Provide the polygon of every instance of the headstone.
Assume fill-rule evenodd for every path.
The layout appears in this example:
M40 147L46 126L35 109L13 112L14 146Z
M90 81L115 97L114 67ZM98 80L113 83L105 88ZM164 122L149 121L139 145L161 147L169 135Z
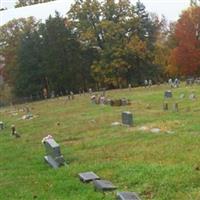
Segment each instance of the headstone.
M164 102L163 105L163 109L164 111L168 110L168 103Z
M86 182L90 182L91 181L101 179L93 172L85 172L83 173L79 173L79 177L81 181Z
M4 128L4 124L1 120L0 122L0 130L3 130Z
M132 126L133 124L133 117L132 113L128 111L124 111L123 113L122 111L122 124Z
M196 96L194 92L192 92L189 97L190 100L192 100L196 98Z
M15 125L11 125L11 134L14 135L15 135L16 129L15 130Z
M93 183L96 190L99 190L103 192L110 191L117 189L117 187L113 185L110 181L104 180L94 180Z
M140 199L137 195L136 193L130 192L118 192L117 195L117 200L140 200Z
M178 103L174 103L173 106L173 110L174 112L178 112Z
M164 97L165 98L172 98L172 94L171 90L167 90L166 92L165 90Z
M183 99L185 96L185 94L183 93L181 94L180 95L180 99Z
M46 151L46 156L44 158L45 160L51 167L56 168L60 167L61 166L65 165L65 161L63 157L63 155L61 155L60 148L59 144L57 143L56 142L53 138L49 138L45 140L44 139L44 143L43 141Z
M121 106L122 104L121 99L117 99L115 100L111 100L111 106Z

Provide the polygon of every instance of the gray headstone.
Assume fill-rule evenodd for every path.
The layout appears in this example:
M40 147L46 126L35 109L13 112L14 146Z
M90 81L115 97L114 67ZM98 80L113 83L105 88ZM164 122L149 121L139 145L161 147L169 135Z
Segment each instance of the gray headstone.
M140 200L140 199L137 195L136 193L130 192L118 192L117 195L117 200Z
M133 124L133 116L131 112L125 111L123 112L122 113L122 124L132 126Z
M165 98L172 98L172 94L171 90L167 90L166 92L165 90L164 97Z
M63 155L61 155L60 148L59 144L57 143L56 142L53 138L49 138L44 141L44 145L46 150L46 154L47 154L44 158L47 163L54 168L57 168L63 165L65 165L65 161Z
M182 93L181 95L180 93L180 99L183 99L185 96L186 95Z
M117 187L113 185L110 181L104 180L94 180L93 183L94 185L96 190L99 190L103 192L110 191L117 189Z
M83 173L79 173L79 177L81 181L86 182L90 182L91 181L101 179L93 172L85 172Z
M0 130L3 130L4 128L4 124L1 120L0 122Z

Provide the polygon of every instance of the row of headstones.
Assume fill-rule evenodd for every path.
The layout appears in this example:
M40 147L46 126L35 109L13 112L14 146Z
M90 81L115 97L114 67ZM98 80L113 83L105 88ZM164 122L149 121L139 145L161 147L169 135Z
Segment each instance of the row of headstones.
M172 91L170 90L168 90L164 92L164 96L165 100L167 98L172 98L173 94L172 96ZM193 92L189 95L189 99L195 99L196 97L195 93ZM182 100L185 96L185 94L181 94L180 97Z
M46 150L46 156L44 156L45 161L52 167L56 169L64 165L66 165L66 163L62 154L61 153L59 144L51 137L53 136L48 136L42 140ZM101 180L99 176L98 176L93 172L85 172L83 173L79 173L78 175L81 181L85 183L92 182L93 182L95 189L103 192L112 191L118 188L112 184L112 182L105 180ZM118 192L117 195L116 194L118 200L140 200L136 193L130 192Z
M84 173L79 173L78 175L81 181L85 183L92 182L95 188L95 190L98 190L103 192L112 191L118 188L109 181L107 180L101 180L99 176L98 176L93 172L82 172ZM117 192L116 197L119 200L140 200L137 194L133 192Z
M107 98L104 96L98 96L94 95L90 97L92 98L91 99L92 103L99 104L109 105L114 106L124 106L132 104L129 102L131 101L125 98L119 99L111 99Z

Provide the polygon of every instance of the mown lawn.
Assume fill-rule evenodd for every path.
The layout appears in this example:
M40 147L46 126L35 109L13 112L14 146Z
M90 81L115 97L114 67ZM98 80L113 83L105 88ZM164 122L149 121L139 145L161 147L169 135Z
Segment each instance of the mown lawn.
M168 101L170 110L164 112L162 108L164 91L169 89L167 85L155 86L151 88L135 88L130 91L128 89L107 91L107 95L112 98L129 98L132 102L131 106L115 107L91 104L88 94L84 96L76 96L74 101L66 101L62 98L9 107L0 109L0 121L4 122L6 127L0 134L0 199L5 200L20 199L29 200L33 199L40 200L108 200L115 199L115 192L103 194L95 191L92 184L84 184L80 182L77 174L86 171L93 171L102 178L111 181L118 187L118 191L136 191L143 200L151 199L158 200L200 200L200 86L185 87L183 83L179 89L172 89L174 98ZM52 135L61 147L61 151L69 165L55 170L49 167L42 158L45 154L44 147L41 142L42 138L48 134ZM130 110L134 116L134 127L116 126L111 126L111 122L121 121L121 111ZM30 107L33 114L38 116L31 120L25 120L19 119L25 114L21 109L25 106ZM18 132L22 135L18 139L11 136L11 124L15 124ZM172 105L175 101L179 103L179 112L172 112ZM197 100L190 100L189 95L193 90L197 96ZM160 128L160 133L151 133L150 128ZM180 93L185 93L185 98L179 99ZM145 126L147 130L140 130Z

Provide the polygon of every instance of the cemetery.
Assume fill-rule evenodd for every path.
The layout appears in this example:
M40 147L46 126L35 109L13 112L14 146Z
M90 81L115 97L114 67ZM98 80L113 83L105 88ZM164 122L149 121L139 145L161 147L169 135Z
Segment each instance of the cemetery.
M28 113L23 104L0 108L0 129L1 157L0 174L1 186L0 199L14 199L65 200L86 200L90 199L99 200L110 200L114 199L121 200L161 200L170 199L177 200L200 199L200 158L199 154L200 140L200 92L198 84L187 88L182 82L177 88L172 88L167 84L149 87L132 87L131 90L127 89L107 90L105 94L114 99L121 99L125 97L130 100L130 104L122 106L101 106L91 103L89 92L84 95L74 94L73 101L66 101L67 96L60 98L54 97L53 101L47 100L32 102L25 105L31 108L31 114L38 117L27 120L21 120L22 116ZM121 126L110 126L114 122L120 122ZM193 97L189 98L192 93Z

